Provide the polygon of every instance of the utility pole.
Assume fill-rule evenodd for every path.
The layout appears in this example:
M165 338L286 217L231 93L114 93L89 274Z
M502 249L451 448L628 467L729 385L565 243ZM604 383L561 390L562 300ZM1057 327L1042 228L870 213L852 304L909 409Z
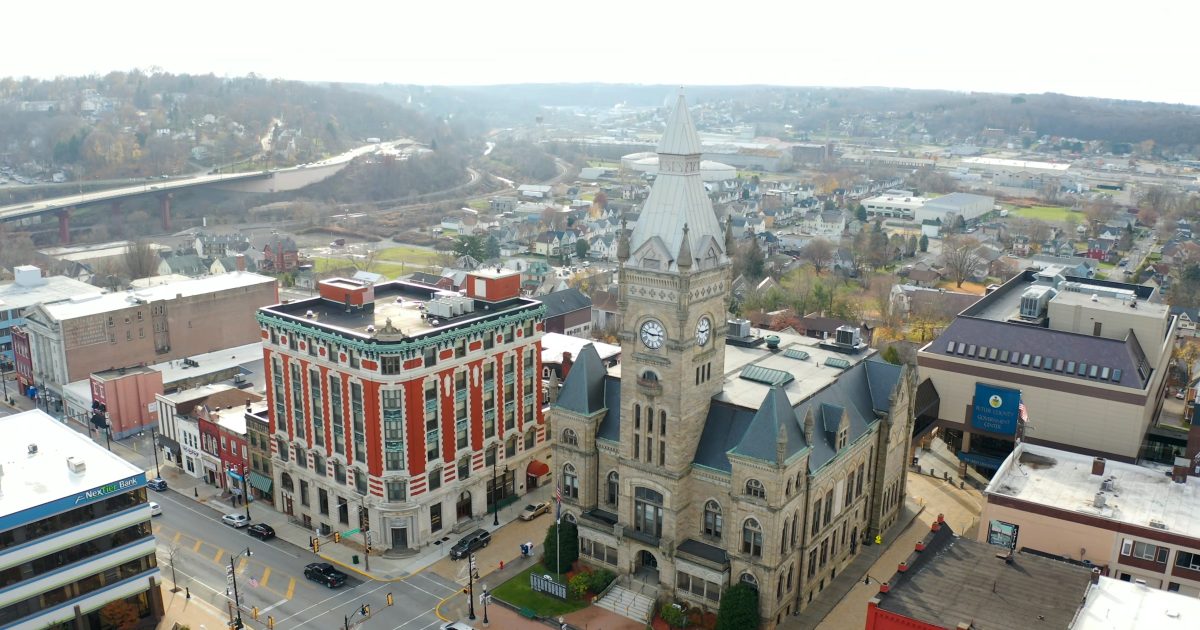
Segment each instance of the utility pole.
M249 497L247 476L248 475L244 461L241 465L243 492L243 499L245 506L246 519L249 521L251 518L249 507Z
M156 468L156 478L161 478L161 473L158 452L158 446L156 434L156 428L153 424L151 427L152 441L152 450L153 450Z
M496 485L496 474L498 455L498 449L497 449L493 456L492 497L493 501L493 527L499 527L498 514L498 510L499 496L498 489Z
M476 619L474 608L474 592L473 588L476 563L476 557L474 553L469 554L468 574L469 572L468 602L469 606L468 619L472 621Z
M230 618L231 626L236 630L244 629L244 624L242 620L236 577L236 568L235 564L236 558L243 556L251 556L252 552L248 546L246 550L240 553L230 555L230 561L227 574L232 584L233 596L233 608L236 609L236 618L234 611L231 609Z
M369 560L371 549L371 540L368 513L365 504L365 499L360 497L359 521L360 525L359 527L364 539L364 547L365 551L364 556L365 570L370 572Z

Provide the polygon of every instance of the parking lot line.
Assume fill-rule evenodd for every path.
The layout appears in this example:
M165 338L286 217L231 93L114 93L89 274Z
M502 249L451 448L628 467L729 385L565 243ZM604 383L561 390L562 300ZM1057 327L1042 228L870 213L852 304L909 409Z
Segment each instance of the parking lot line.
M293 596L296 583L296 581L294 578L290 578L288 586L286 591L285 598L290 600Z
M259 584L263 587L267 587L268 583L271 573L271 567L267 566L269 567L265 567Z
M237 572L244 573L248 562L248 558L244 556L240 558L237 568Z
M177 545L180 541L182 537L182 532L177 531L173 537L172 539L172 543Z
M223 564L223 557L225 552L222 548L218 548L213 558L213 562L219 564Z
M193 551L196 553L199 553L204 542L198 539L197 539L193 547Z

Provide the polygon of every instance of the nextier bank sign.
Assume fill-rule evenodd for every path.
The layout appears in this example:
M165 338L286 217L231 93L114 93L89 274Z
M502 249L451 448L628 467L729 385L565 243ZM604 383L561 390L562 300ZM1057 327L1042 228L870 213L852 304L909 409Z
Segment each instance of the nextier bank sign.
M142 472L135 475L90 489L84 490L52 501L10 514L0 516L0 531L5 531L28 523L33 522L126 492L146 486L146 474Z

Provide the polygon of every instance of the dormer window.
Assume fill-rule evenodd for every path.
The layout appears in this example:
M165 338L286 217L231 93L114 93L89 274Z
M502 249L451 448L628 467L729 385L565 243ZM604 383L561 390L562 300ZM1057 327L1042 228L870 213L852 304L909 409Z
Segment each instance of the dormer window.
M837 443L836 447L838 451L842 450L847 446L848 440L848 427L843 426L839 428L837 436Z

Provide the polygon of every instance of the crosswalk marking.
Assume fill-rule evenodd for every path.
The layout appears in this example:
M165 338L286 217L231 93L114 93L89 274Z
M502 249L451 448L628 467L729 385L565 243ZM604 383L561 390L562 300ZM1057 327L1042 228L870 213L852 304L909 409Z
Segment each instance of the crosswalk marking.
M237 567L237 573L244 573L249 559L243 556L240 560Z
M199 553L203 544L202 540L197 540L193 547L193 550L195 553Z
M218 548L213 558L213 562L219 564L223 564L224 549Z
M274 603L260 610L259 613L260 617L264 614L283 604L287 603L290 600L285 598Z
M272 570L270 566L265 567L262 575L260 579L260 583L263 588L267 587L270 576Z
M182 532L176 532L172 539L172 543L177 545L180 541L182 537Z
M296 581L294 578L291 578L286 591L285 598L289 600L293 597Z

